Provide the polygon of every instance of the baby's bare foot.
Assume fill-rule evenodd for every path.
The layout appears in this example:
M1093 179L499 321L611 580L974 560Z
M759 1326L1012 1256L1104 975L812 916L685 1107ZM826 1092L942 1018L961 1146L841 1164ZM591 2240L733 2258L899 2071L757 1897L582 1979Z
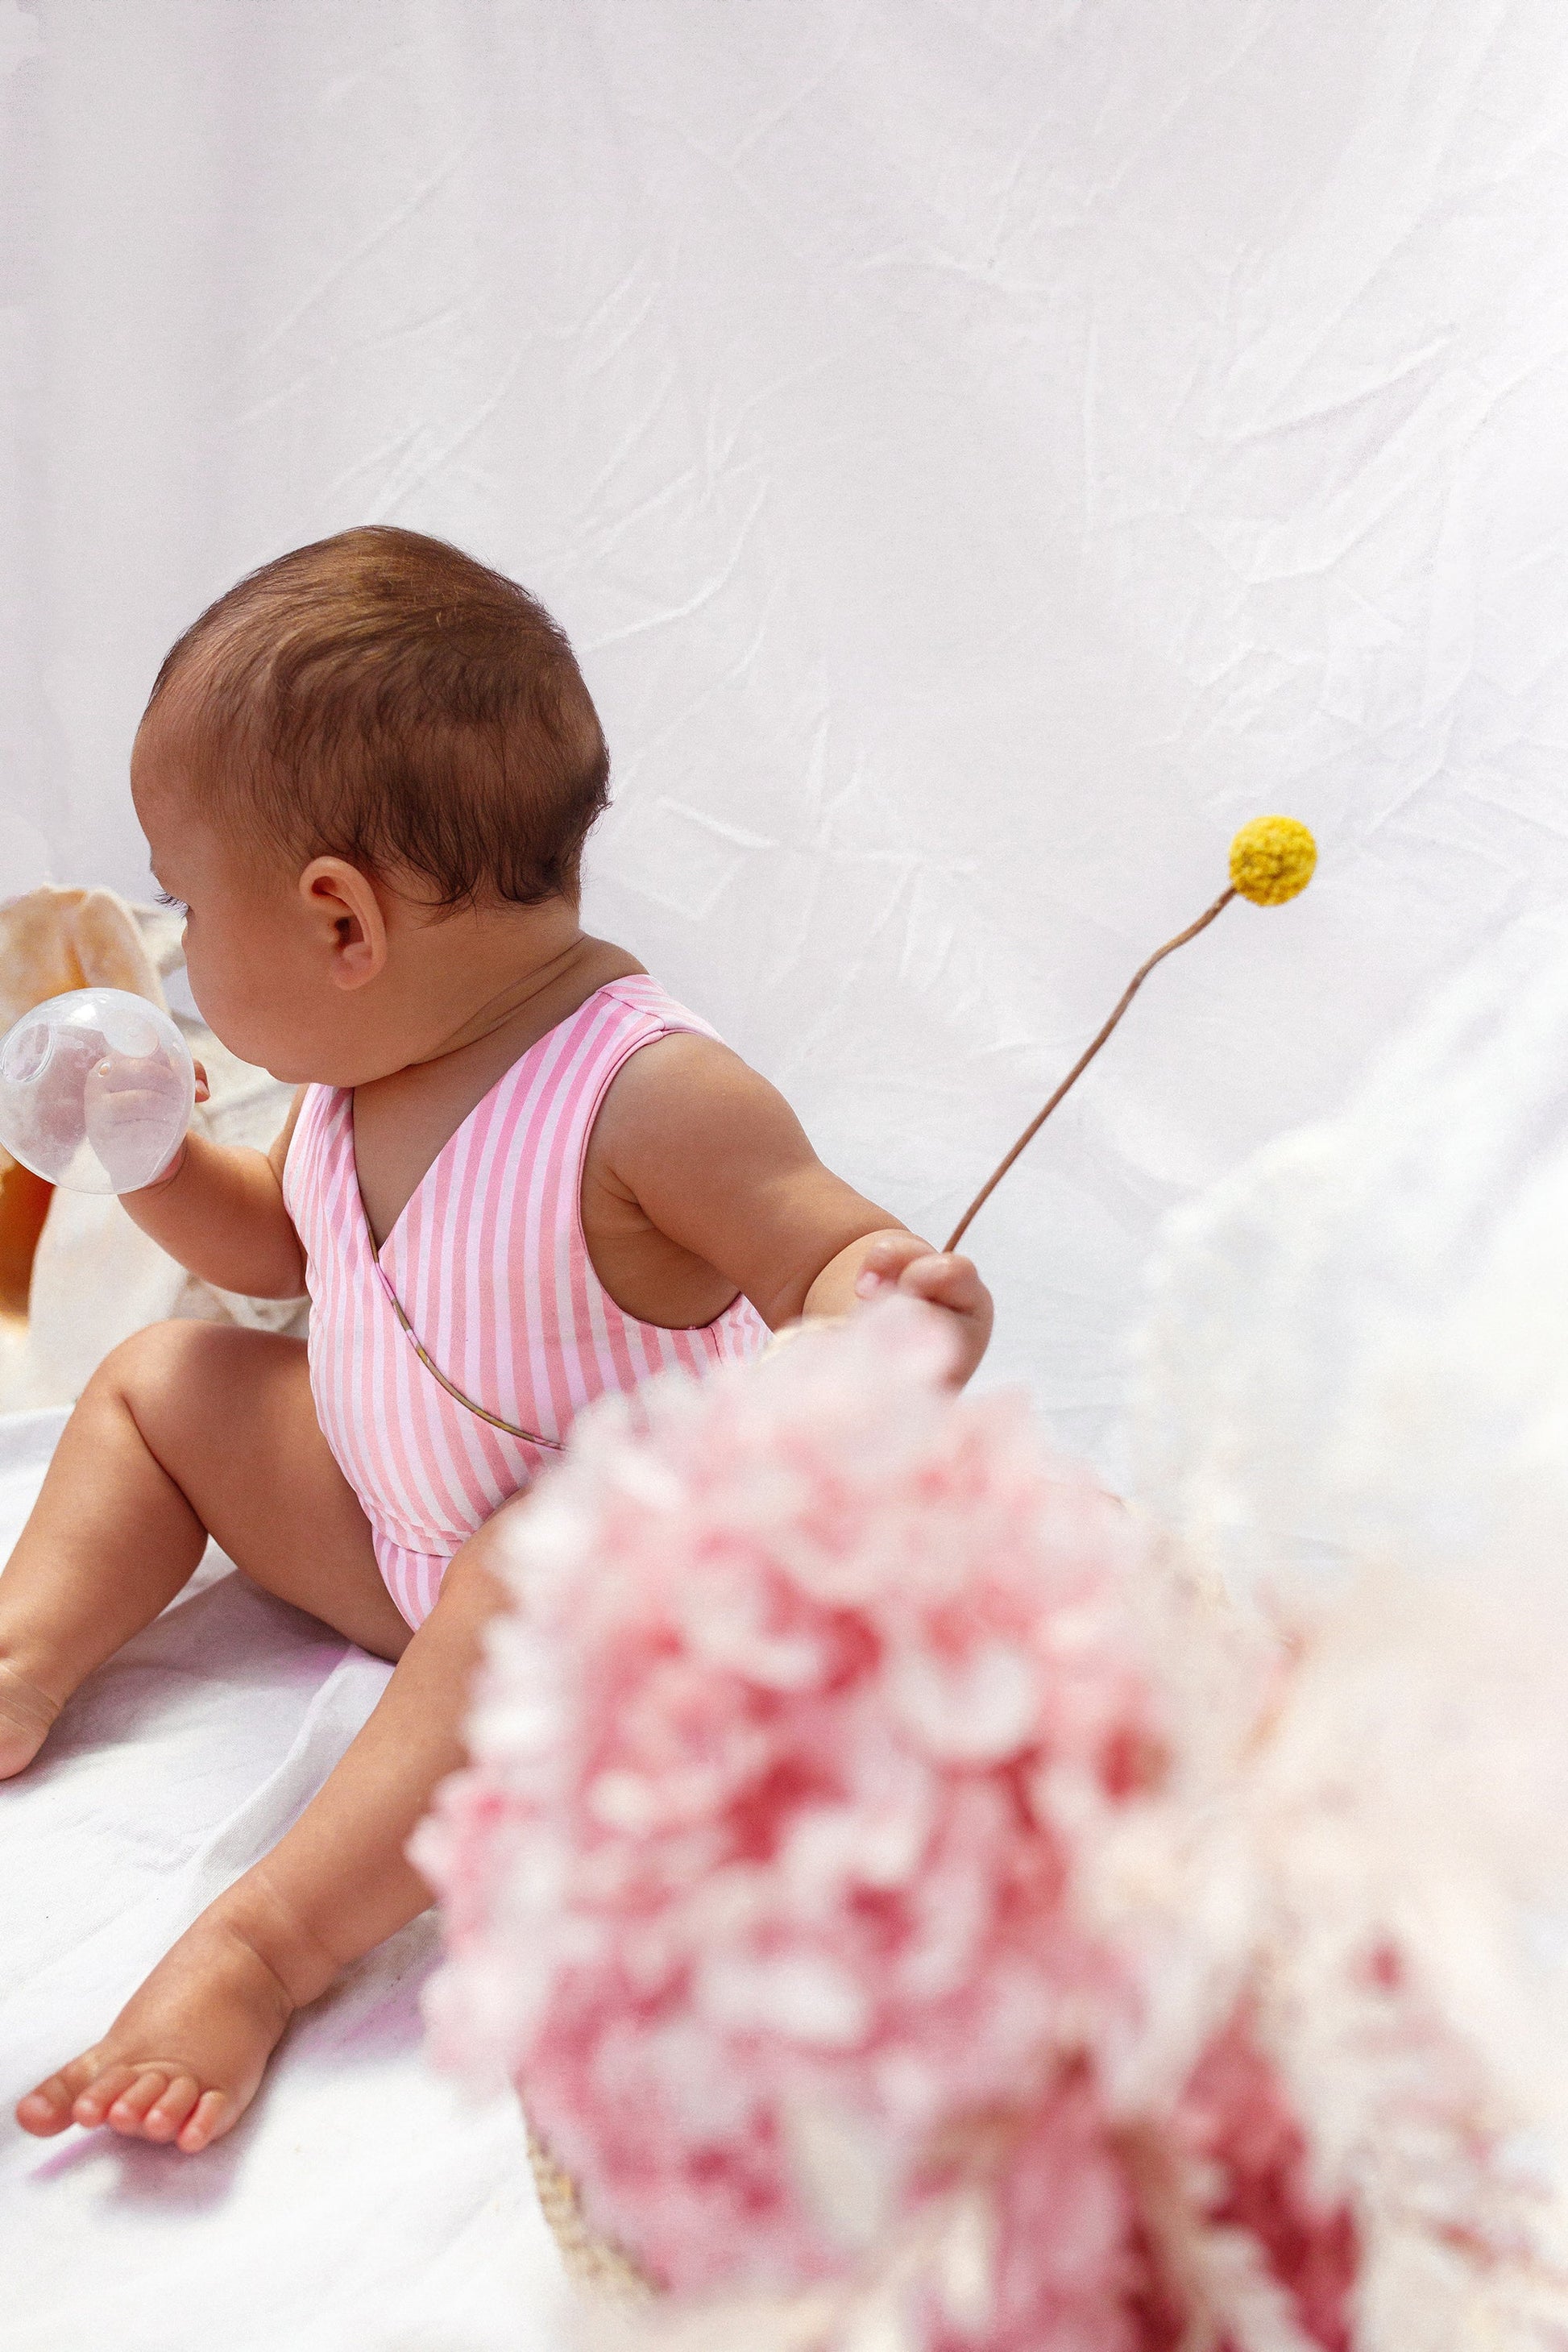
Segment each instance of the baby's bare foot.
M198 2152L229 2130L249 2105L295 2006L279 1978L245 1937L216 1911L208 1911L180 1938L117 2018L105 2038L26 2096L16 2110L18 2123L36 2137L52 2137L73 2122Z
M4 1661L0 1661L0 1780L10 1778L23 1770L37 1752L59 1712L61 1704Z

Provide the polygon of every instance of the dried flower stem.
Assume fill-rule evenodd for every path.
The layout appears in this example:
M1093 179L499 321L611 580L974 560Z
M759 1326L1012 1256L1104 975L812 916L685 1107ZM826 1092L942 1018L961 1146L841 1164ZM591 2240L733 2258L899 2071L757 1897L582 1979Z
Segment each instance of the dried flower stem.
M1233 887L1227 887L1204 915L1155 952L1137 971L1107 1022L966 1209L944 1245L945 1252L954 1251L981 1207L1112 1034L1142 984L1161 961L1212 924L1237 892Z

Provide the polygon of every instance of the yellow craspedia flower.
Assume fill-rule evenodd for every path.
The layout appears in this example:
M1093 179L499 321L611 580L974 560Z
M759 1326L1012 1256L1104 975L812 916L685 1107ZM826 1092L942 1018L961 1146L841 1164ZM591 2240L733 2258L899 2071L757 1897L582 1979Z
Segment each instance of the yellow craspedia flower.
M1256 904L1268 906L1285 903L1304 890L1312 877L1318 858L1314 836L1304 824L1287 816L1272 815L1252 819L1237 833L1230 848L1229 877L1236 892Z

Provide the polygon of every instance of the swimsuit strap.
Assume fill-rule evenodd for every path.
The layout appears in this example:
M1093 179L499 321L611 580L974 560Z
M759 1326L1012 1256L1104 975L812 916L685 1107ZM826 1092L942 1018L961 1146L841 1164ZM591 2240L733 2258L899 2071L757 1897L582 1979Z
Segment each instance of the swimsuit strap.
M379 1259L375 1260L375 1268L384 1293L399 1326L423 1366L458 1403L486 1423L537 1447L554 1452L563 1452L563 1442L514 1425L472 1400L439 1369L420 1341Z

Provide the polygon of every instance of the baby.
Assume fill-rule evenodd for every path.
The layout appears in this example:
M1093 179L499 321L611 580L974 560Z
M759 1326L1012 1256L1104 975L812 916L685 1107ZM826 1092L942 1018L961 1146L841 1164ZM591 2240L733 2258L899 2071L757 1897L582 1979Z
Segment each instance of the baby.
M111 1353L86 1389L0 1582L0 1778L24 1769L77 1685L174 1599L212 1538L260 1585L395 1665L379 1706L293 1829L186 1930L97 2043L20 2100L18 2122L42 2137L81 2123L199 2151L234 2126L294 2011L430 1902L404 1847L437 1782L462 1761L458 1727L484 1623L503 1598L488 1568L500 1521L557 1455L575 1412L602 1391L748 1355L795 1318L840 1315L892 1285L948 1312L966 1378L987 1345L992 1302L969 1261L938 1254L819 1163L787 1104L620 949L584 934L577 919L580 854L606 797L608 763L597 717L564 636L522 589L439 541L381 527L353 530L280 558L221 597L176 644L158 677L132 751L132 791L163 890L185 908L189 984L210 1026L237 1054L300 1085L286 1128L267 1155L190 1137L167 1171L124 1203L136 1222L191 1270L234 1292L312 1299L310 1342L195 1321L149 1328Z

